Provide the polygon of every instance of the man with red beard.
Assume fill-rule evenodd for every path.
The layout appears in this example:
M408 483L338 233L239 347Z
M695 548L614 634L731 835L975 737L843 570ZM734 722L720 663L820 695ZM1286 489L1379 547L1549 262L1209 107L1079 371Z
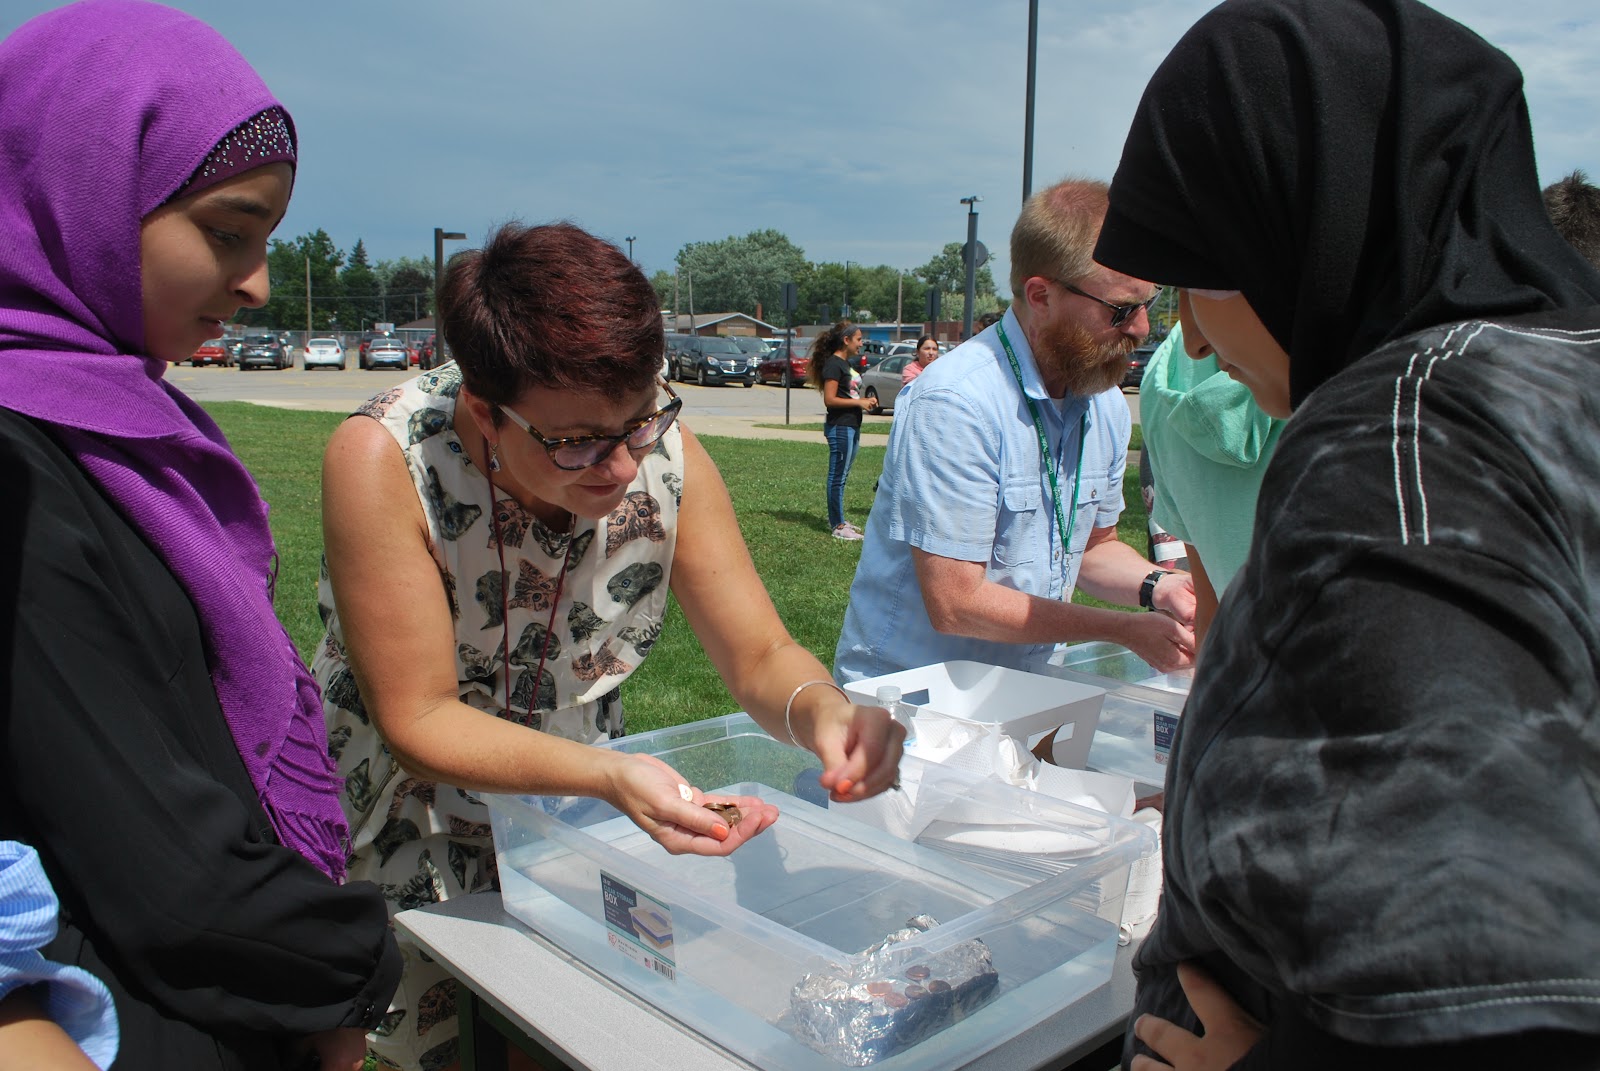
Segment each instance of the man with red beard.
M1119 388L1131 351L1149 332L1148 309L1160 289L1097 265L1091 256L1107 207L1107 186L1097 181L1067 180L1035 194L1026 202L1010 237L1013 304L1002 319L933 364L899 395L888 451L836 655L835 675L842 683L960 658L1015 669L1059 644L1104 639L1127 647L1159 671L1192 665L1194 596L1189 574L1153 569L1143 555L1117 538L1131 418ZM1141 615L1071 604L1076 586L1102 600L1159 611Z

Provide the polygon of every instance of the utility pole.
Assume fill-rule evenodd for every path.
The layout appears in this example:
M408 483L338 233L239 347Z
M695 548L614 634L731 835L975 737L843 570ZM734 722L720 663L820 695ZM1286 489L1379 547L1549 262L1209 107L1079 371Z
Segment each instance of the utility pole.
M629 236L624 239L628 244L628 257L631 263L633 261L633 245L636 240L635 236Z
M974 317L975 291L975 279L978 255L977 228L978 214L975 205L983 199L977 194L964 198L959 202L968 206L968 229L966 253L965 306L963 313L963 341L971 337Z
M448 358L446 341L441 322L439 297L442 287L443 259L443 243L447 240L464 240L467 236L462 232L447 231L441 228L434 228L434 266L435 270L434 291L435 347L435 364L443 364Z
M1029 0L1025 103L1025 126L1023 168L1022 201L1026 202L1030 195L1033 169L1033 147L1038 24L1038 0Z
M679 273L674 271L673 282L673 302L672 306L673 330L676 333L679 329Z
M895 338L896 343L901 340L901 323L903 312L903 292L904 270L898 272Z
M692 272L685 271L686 279L689 319L689 333L695 334L695 319L692 280Z
M306 304L306 335L308 342L312 334L312 289L309 254L306 254L305 260Z

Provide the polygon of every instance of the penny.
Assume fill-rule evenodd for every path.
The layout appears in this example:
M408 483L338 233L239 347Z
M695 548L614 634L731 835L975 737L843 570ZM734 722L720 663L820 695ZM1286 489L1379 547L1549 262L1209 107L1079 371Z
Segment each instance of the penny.
M904 1008L908 1003L906 996L896 992L889 992L882 997L884 1004L891 1008Z
M737 805L729 803L706 803L702 806L726 820L730 827L739 824L743 814Z
M905 990L905 995L908 1000L918 1000L927 996L929 991L920 985L914 983L907 986Z
M894 988L894 983L884 980L867 982L866 988L869 993L875 996L893 992Z
M930 968L923 964L914 964L906 969L904 973L907 978L917 981L921 981L928 978L931 973Z
M932 994L942 994L950 991L951 987L949 983L941 979L935 979L928 982L926 987L928 992Z

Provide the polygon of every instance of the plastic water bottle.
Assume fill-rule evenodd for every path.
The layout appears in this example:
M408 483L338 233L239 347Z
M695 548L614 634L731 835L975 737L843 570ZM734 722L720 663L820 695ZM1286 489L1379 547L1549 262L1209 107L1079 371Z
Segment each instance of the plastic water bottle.
M898 686L883 685L876 689L876 701L878 705L888 710L892 718L906 730L905 748L913 747L915 743L915 734L914 721L915 707L902 701L902 691Z

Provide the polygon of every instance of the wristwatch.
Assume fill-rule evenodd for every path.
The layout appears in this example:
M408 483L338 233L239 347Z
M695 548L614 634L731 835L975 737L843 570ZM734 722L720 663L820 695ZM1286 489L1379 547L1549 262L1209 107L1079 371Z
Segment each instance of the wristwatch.
M1154 610L1153 598L1156 586L1162 578L1168 575L1167 571L1158 569L1152 572L1145 577L1141 585L1139 597L1139 603L1142 608L1149 610Z

